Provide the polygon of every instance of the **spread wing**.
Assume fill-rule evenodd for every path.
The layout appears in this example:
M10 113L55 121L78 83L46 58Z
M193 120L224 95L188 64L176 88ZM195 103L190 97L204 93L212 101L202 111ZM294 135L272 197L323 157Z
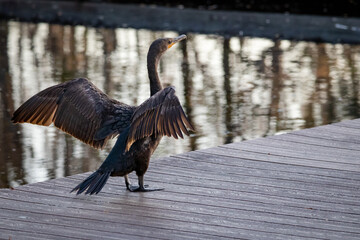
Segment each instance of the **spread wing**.
M95 148L103 148L108 140L121 132L123 128L129 125L135 108L111 99L88 80L83 78L79 78L50 87L38 93L29 99L14 112L12 120L15 123L29 123L48 126L52 123L58 128Z
M143 103L135 110L130 128L126 147L126 151L128 151L133 143L137 140L154 134L157 135L163 135L172 136L177 139L179 135L183 139L183 134L189 135L188 129L194 131L194 128L191 124L186 116L173 87L167 87L155 94Z

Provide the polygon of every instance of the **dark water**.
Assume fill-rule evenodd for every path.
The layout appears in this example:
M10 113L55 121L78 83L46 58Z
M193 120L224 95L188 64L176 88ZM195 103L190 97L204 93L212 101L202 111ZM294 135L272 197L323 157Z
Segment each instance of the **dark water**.
M259 38L237 37L227 38L211 35L188 34L188 40L172 48L164 55L160 68L160 74L164 85L175 85L178 95L186 111L197 130L196 134L182 140L164 139L153 156L157 157L216 146L222 144L277 134L360 117L359 94L360 46L281 40L275 41ZM0 166L0 187L16 186L75 174L96 169L104 159L111 148L112 143L103 151L94 150L77 140L52 127L44 127L26 124L14 125L10 122L11 114L20 104L39 91L49 86L78 77L87 77L110 96L128 104L138 105L149 96L149 86L146 67L146 56L149 45L155 39L161 37L173 37L180 34L174 32L139 30L125 28L113 29L106 29L77 26L64 26L41 23L36 24L2 21L0 25Z

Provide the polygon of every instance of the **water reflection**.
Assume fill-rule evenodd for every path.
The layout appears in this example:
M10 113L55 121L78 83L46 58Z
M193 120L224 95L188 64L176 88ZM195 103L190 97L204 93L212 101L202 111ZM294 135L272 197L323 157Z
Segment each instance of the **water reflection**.
M218 145L231 142L254 138L360 117L359 104L359 88L360 50L359 45L346 45L279 40L273 41L267 39L235 37L229 38L196 34L188 34L189 38L164 55L159 69L164 85L176 85L178 95L189 117L197 129L197 133L181 141L164 138L154 157L169 155ZM151 42L156 38L178 36L176 32L168 32L127 29L107 29L78 26L64 26L40 23L36 24L1 21L0 26L0 86L1 90L0 115L0 187L15 186L92 170L99 166L111 147L111 143L104 151L97 151L52 127L48 128L32 125L14 125L10 122L12 111L29 97L46 87L81 76L87 77L110 96L126 103L135 105L139 104L149 96L149 86L146 67L146 53Z

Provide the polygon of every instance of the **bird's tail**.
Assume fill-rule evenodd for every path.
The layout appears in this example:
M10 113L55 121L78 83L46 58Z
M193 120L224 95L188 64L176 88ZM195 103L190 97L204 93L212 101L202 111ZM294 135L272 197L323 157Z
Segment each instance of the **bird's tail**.
M122 158L126 155L123 154L125 149L126 141L130 127L127 127L120 135L113 148L105 160L99 168L99 169L92 174L88 177L82 182L74 188L71 192L77 191L77 195L83 193L92 195L93 194L98 194L106 183L111 174L116 166L119 167L117 163L124 161Z
M105 171L105 172L97 170L88 177L82 182L74 188L71 192L77 191L76 194L78 195L82 193L86 190L85 194L91 194L89 195L97 194L101 191L103 187L106 183L111 173L111 171Z

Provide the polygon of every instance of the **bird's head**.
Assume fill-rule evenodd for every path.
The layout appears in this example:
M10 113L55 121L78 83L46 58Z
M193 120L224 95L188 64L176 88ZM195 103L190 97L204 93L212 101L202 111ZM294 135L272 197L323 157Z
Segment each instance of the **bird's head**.
M155 40L151 45L149 49L149 53L151 53L155 55L161 56L164 52L170 48L175 44L187 38L186 35L183 34L175 38L163 38Z
M157 71L157 67L160 59L163 53L170 48L175 44L185 39L186 39L186 35L181 35L175 38L163 38L155 40L151 45L148 52L147 59L147 63L148 73L150 81L150 84L151 96L155 94L157 92L162 89L162 88L159 77Z

